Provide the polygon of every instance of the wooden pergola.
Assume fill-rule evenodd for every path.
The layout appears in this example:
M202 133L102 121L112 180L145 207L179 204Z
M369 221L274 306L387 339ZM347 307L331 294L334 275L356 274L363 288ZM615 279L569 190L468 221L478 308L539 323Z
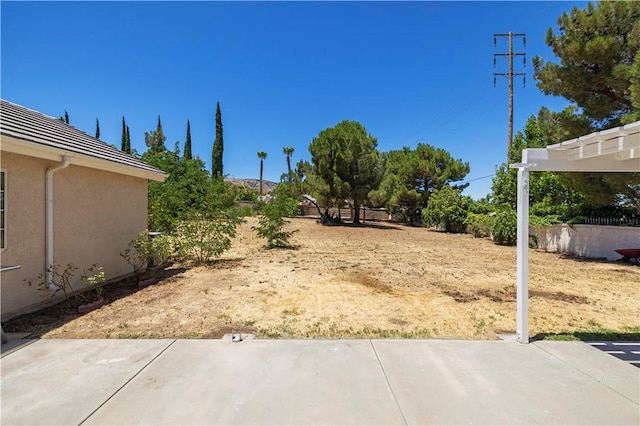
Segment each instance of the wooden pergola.
M528 253L529 231L529 171L597 172L640 172L640 120L627 125L597 132L543 148L531 148L522 150L522 163L511 164L510 167L518 169L517 180L518 195L517 195L517 328L517 342L529 344L528 304Z

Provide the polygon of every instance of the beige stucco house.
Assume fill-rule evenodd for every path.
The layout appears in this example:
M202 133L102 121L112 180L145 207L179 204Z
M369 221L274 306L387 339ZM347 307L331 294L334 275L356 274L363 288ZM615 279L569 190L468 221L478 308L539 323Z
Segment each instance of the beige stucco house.
M96 263L103 267L107 280L131 274L130 266L119 255L147 224L147 186L149 180L164 181L166 174L123 152L61 121L7 101L0 99L0 210L0 258L3 270L0 274L1 304L1 318L5 320L36 309L51 301L50 297L27 283L46 272L47 266L54 262L64 265L71 262L81 269L74 278L78 280L82 270Z

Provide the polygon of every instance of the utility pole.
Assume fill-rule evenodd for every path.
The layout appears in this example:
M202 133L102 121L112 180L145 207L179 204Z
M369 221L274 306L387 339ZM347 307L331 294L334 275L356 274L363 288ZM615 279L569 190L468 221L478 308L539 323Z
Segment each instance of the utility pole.
M509 111L508 134L507 164L509 164L513 137L513 80L514 76L523 76L523 87L526 86L526 73L513 73L513 60L514 56L523 56L523 65L526 66L526 54L521 52L513 52L513 37L523 37L523 47L526 47L526 35L523 33L500 33L494 34L494 47L497 47L497 37L506 37L508 40L508 45L509 49L508 53L500 53L494 54L494 69L496 66L496 56L504 56L508 58L509 64L509 73L494 73L494 88L496 85L496 76L506 76L509 80Z

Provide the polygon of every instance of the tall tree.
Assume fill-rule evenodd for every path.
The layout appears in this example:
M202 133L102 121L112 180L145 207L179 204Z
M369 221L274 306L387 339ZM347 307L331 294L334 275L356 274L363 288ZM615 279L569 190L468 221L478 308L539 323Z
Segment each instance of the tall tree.
M334 127L323 130L312 141L309 148L314 166L314 171L328 186L332 198L337 201L348 197L353 201L354 211L353 223L360 223L360 207L366 201L370 191L377 189L381 178L381 167L379 155L377 148L377 139L368 133L363 125L358 122L345 120L339 123Z
M216 131L215 138L213 146L212 155L212 177L223 177L223 130L220 107L219 102L217 102L215 118L215 125Z
M67 123L65 124L69 124L69 115L67 111L68 110L65 110L64 115L59 117L58 120Z
M261 196L263 193L263 163L264 161L267 157L267 153L263 151L259 151L258 153L257 151L257 155L260 160L260 167L259 192Z
M166 137L163 132L160 116L158 116L158 121L157 126L155 130L151 132L145 132L145 143L151 152L162 152L166 150L164 143L166 141Z
M184 159L192 159L192 144L190 130L190 122L191 121L187 120L187 130L185 142L184 153Z
M132 154L131 142L130 135L130 130L128 125L126 125L126 151L128 154Z
M179 147L177 143L172 150L167 150L159 152L148 150L141 155L141 160L169 174L165 182L149 182L148 189L148 217L149 229L172 233L182 220L190 220L203 215L214 225L220 224L221 218L218 213L229 212L233 213L231 217L236 216L236 202L238 190L236 186L230 183L219 180L211 179L203 161L198 158L187 160L181 158Z
M126 152L128 152L127 145L127 128L125 120L125 118L123 115L122 119L122 123L121 142L121 151Z
M283 151L286 156L288 175L288 179L290 183L292 179L291 158L291 157L294 151L294 147L283 147Z
M447 185L463 179L470 171L469 164L453 158L448 151L427 144L419 143L414 151L407 146L400 150L393 150L383 154L383 161L384 173L379 189L372 192L370 198L374 204L383 205L393 212L402 213L409 223L416 224L421 217L421 212L428 204L431 194ZM464 189L463 185L453 185L454 189Z
M562 184L558 175L552 172L537 172L530 175L529 184L531 213L539 216L556 215L568 218L576 211L583 200L581 194ZM543 108L538 117L534 116L529 117L523 130L517 132L513 141L509 163L516 163L521 161L521 153L524 148L542 148L550 144L549 137L555 137L564 140L565 133L543 121L549 118L549 110ZM492 198L494 203L499 205L504 204L508 205L511 209L515 209L517 205L517 170L509 167L507 163L503 163L497 169L492 182Z
M554 131L556 135L563 133L571 138L583 135L589 132L640 120L640 2L604 1L594 6L590 2L584 10L574 8L570 14L564 13L558 20L560 31L557 35L549 28L546 42L560 59L560 63L547 63L538 57L534 58L534 76L540 89L546 94L562 96L576 104L573 115L567 112L546 114L554 123L550 127L561 125L562 132ZM567 173L559 175L563 183L580 192L594 204L611 203L631 204L640 213L640 173ZM564 139L548 141L556 144ZM585 120L590 126L582 126Z
M95 137L96 139L100 139L100 130L99 121L97 117L96 119L96 126Z
M552 27L547 31L546 43L552 48L555 55L560 59L560 63L546 62L537 55L534 59L534 77L537 81L537 85L544 93L563 97L577 104L598 128L617 126L624 121L631 120L637 113L640 106L632 101L632 93L640 91L640 81L634 78L634 69L640 68L640 2L626 1L602 1L595 6L590 2L584 10L573 8L570 14L564 13L558 20L559 34L554 34Z

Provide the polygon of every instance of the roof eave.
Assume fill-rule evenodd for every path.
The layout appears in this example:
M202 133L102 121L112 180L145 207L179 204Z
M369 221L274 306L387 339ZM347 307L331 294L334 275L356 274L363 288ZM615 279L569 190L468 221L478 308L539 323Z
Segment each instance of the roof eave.
M94 157L68 150L51 147L10 136L5 134L0 135L1 143L0 147L2 151L38 158L54 161L61 161L65 155L72 157L71 164L146 179L154 181L163 182L168 176L168 174L158 171L147 170L140 168Z

